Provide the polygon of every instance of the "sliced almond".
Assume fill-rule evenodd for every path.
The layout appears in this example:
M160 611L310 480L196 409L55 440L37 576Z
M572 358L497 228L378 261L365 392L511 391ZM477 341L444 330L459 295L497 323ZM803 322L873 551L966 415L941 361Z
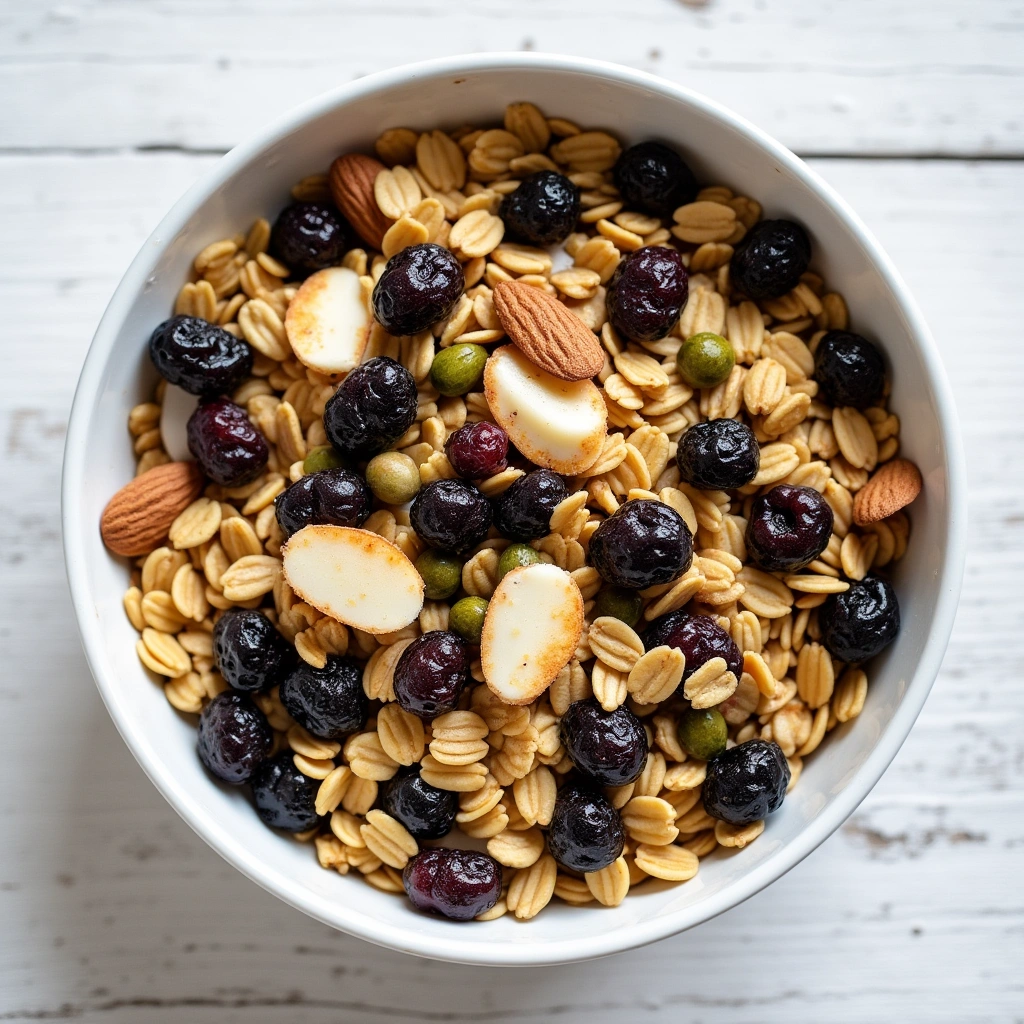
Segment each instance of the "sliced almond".
M922 488L922 477L916 465L906 459L896 459L882 465L862 489L858 491L854 499L853 516L855 524L863 526L885 519L915 500Z
M373 634L386 633L405 627L417 618L423 606L424 583L414 565L400 549L378 535L365 530L329 525L313 525L301 529L290 538L282 550L284 576L291 587L302 599L323 613L346 624Z
M577 474L595 461L600 454L607 430L607 409L599 390L590 379L572 382L559 379L534 364L514 346L506 345L496 350L487 361L484 374L485 395L494 418L506 431L514 444L527 458L539 465L567 475Z
M306 366L325 374L336 374L348 372L359 364L368 338L370 321L358 273L346 267L331 267L315 273L306 279L289 305L285 320L285 327L289 342L297 358Z
M187 423L198 404L199 398L174 385L167 384L162 401L159 426L163 448L173 461L192 461L193 457L188 445L187 432Z
M485 681L492 692L506 704L521 705L529 704L544 691L573 656L582 632L584 608L580 591L568 573L551 564L539 563L513 569L500 582L489 602L481 638L481 662Z

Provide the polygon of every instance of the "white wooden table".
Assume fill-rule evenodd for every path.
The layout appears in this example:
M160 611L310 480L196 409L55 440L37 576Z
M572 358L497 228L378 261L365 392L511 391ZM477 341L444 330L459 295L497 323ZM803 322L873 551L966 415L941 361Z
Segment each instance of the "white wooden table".
M628 0L304 0L302 4L267 0L4 0L0 5L0 305L4 313L0 384L0 717L6 737L0 757L0 1021L169 1022L565 1022L1019 1021L1024 1013L1024 884L1024 620L1020 582L1024 561L1024 342L1024 5L1018 0ZM376 69L436 54L520 48L571 51L642 67L703 90L747 115L802 154L852 202L894 257L929 317L953 382L968 449L972 540L960 613L942 674L913 734L880 785L846 826L791 874L743 906L694 932L604 962L553 969L462 969L388 953L317 925L252 885L209 850L158 796L117 736L92 685L72 619L59 547L58 484L67 412L82 358L99 315L127 263L166 207L227 148L268 118L317 91Z

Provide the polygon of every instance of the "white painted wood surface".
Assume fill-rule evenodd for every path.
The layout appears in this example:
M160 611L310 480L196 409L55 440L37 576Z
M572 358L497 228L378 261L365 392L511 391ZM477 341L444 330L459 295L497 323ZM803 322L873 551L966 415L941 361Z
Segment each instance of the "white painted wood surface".
M703 1022L1020 1021L1023 1013L1024 890L1019 867L1024 841L1024 625L1019 580L1024 561L1022 278L1024 274L1024 162L914 157L1024 155L1022 87L1024 4L1007 0L857 0L718 0L694 6L671 0L501 0L400 2L119 0L53 4L0 2L0 306L5 312L0 398L0 706L6 734L0 768L0 1020L73 1020L111 1024L430 1021ZM645 66L714 94L803 152L842 156L812 161L868 221L901 268L933 327L954 384L968 450L972 541L960 614L941 677L914 732L877 789L840 833L770 890L695 932L599 963L553 969L483 970L416 961L329 931L266 895L219 860L164 804L119 740L96 694L78 644L65 584L59 543L58 484L65 423L77 373L96 322L123 269L163 210L216 158L194 150L219 150L298 99L338 81L419 56L528 44Z

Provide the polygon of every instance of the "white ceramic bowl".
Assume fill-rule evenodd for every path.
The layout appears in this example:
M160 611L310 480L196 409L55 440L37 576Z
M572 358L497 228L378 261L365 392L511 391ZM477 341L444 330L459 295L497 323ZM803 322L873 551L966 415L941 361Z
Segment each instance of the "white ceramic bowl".
M547 964L584 959L627 949L690 928L733 906L778 878L821 843L847 818L882 774L913 725L939 668L956 610L964 554L965 480L954 407L940 361L923 320L885 253L847 205L793 154L739 117L689 90L624 67L558 56L513 54L448 58L369 76L305 104L232 151L175 205L137 255L109 304L85 362L69 426L63 481L64 544L72 596L88 659L105 703L128 746L168 801L209 845L264 888L321 921L376 943L433 958L484 964ZM896 642L871 665L869 697L860 718L833 731L761 838L745 850L706 858L695 880L629 897L615 910L555 903L527 925L508 917L486 925L464 925L416 913L405 900L377 892L356 877L343 877L318 867L311 848L274 834L261 824L242 793L212 783L196 758L194 723L174 712L135 658L136 635L121 609L127 568L103 549L97 524L107 499L133 475L133 458L125 425L128 410L148 394L153 378L144 347L153 326L167 317L195 254L208 242L243 231L258 216L274 217L297 179L325 168L339 152L369 148L381 130L396 126L429 127L499 122L506 102L529 99L549 113L614 131L626 144L657 137L678 145L703 181L727 184L762 203L767 215L790 215L806 225L814 244L814 265L848 301L854 327L882 344L892 368L892 406L902 419L901 451L922 469L926 489L913 508L913 532L908 552L895 574L904 625Z

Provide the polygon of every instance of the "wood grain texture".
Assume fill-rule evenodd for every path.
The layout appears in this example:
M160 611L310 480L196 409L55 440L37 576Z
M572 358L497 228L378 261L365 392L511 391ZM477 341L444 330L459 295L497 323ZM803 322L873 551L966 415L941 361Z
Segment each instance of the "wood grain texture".
M1024 905L1019 866L1024 827L1024 642L1018 580L1024 567L1024 482L1016 470L1024 442L1024 349L1017 333L1024 311L1024 161L817 159L812 164L861 212L899 266L932 325L953 383L967 445L971 541L960 613L941 675L917 726L882 781L846 826L794 871L749 902L694 932L599 963L549 969L462 969L385 952L311 922L250 883L211 852L164 803L124 747L102 707L80 649L63 575L58 506L60 463L70 399L92 331L120 275L166 207L216 158L199 153L145 151L150 145L221 150L294 101L358 74L425 55L524 46L580 52L650 68L711 93L807 152L1001 155L1024 153L1021 82L1023 7L1019 0L922 0L896 5L880 0L718 0L693 6L674 0L563 0L300 3L212 0L0 3L0 225L0 290L6 362L0 381L0 698L6 730L0 768L0 1020L143 1024L377 1024L382 1021L753 1024L812 1021L1020 1022Z

